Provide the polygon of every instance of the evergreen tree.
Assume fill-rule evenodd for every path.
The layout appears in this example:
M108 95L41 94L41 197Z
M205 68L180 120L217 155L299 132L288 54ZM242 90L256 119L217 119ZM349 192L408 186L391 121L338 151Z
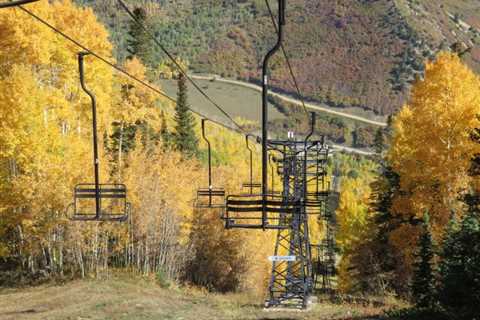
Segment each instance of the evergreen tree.
M135 149L135 139L137 132L137 125L126 124L117 122L112 123L113 128L113 132L110 136L111 142L110 146L109 151L115 153L120 151L125 154Z
M423 231L419 243L419 250L416 256L416 261L414 264L414 273L412 287L412 293L414 300L416 306L422 308L430 308L434 305L435 299L435 287L433 271L433 261L434 255L432 239L429 223L429 218L428 213L425 213L423 225Z
M175 116L174 118L176 123L174 136L173 137L173 142L176 149L184 154L185 156L190 157L197 155L198 151L198 140L195 134L194 128L195 126L195 120L192 114L189 110L187 91L186 78L183 74L180 74L178 81L178 86L177 103L175 109Z
M129 52L128 59L132 59L135 55L142 60L146 64L152 66L153 60L153 54L154 46L151 39L148 35L142 28L139 24L132 20L129 24L129 29L128 34L129 36L127 40L127 51ZM133 12L136 19L143 25L148 27L147 14L144 8L135 8Z
M377 287L373 291L378 293L386 287L394 289L399 291L403 291L403 283L395 279L395 270L398 262L391 245L389 241L389 237L392 231L399 227L401 222L394 217L391 212L393 195L399 190L399 176L387 164L382 163L381 175L371 184L372 191L371 200L371 206L374 213L372 218L377 227L377 231L369 245L372 251L372 256L380 263L376 268L373 264L355 263L354 267L363 274L361 280L367 283L363 287L369 286L375 282ZM353 259L361 261L365 259L357 259L357 255L363 255L359 249L354 255Z
M383 130L382 128L379 128L376 133L374 140L374 144L375 152L380 155L383 151L384 150L385 142Z
M476 314L478 317L478 308L480 304L480 223L477 210L470 207L469 211L462 221L459 228L452 224L444 241L444 245L442 253L442 260L440 268L441 281L440 294L440 300L443 306L455 313L462 319L472 319Z

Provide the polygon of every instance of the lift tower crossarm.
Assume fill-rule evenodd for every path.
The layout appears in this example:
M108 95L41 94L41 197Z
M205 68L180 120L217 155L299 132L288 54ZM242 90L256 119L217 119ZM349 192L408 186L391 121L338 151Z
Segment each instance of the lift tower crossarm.
M266 55L263 63L262 74L262 148L262 203L263 201L262 210L262 226L264 230L267 223L267 208L268 178L268 81L268 73L269 61L278 51L281 48L283 40L283 34L285 23L285 14L286 0L278 0L278 37L277 42L273 48Z
M99 163L98 147L97 126L96 98L92 92L87 88L85 84L84 69L84 57L90 54L87 52L79 52L78 55L79 70L81 86L84 92L91 98L92 108L93 141L94 163L95 194L95 219L100 219L101 214L100 191Z

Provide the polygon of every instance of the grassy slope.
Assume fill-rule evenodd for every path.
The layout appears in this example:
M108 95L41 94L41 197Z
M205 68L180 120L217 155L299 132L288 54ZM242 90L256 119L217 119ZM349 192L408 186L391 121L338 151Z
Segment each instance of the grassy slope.
M210 97L215 97L215 101L221 106L233 117L237 117L258 122L261 117L261 95L257 92L253 90L237 86L216 82L197 80L196 82ZM188 89L189 101L192 108L218 120L228 122L225 116L198 92L194 89L192 85L188 83L189 91ZM160 83L161 88L172 97L176 97L177 86L176 82L171 80L162 80ZM274 108L270 107L270 119L284 118L284 116Z
M181 319L185 320L222 319L313 319L317 320L328 319L373 319L381 312L378 308L348 305L317 304L309 312L265 312L259 304L259 299L238 294L220 295L202 293L191 289L162 289L154 283L146 280L120 279L112 279L104 281L75 281L62 286L43 286L25 289L12 289L0 291L0 319L4 320L15 319L149 319Z

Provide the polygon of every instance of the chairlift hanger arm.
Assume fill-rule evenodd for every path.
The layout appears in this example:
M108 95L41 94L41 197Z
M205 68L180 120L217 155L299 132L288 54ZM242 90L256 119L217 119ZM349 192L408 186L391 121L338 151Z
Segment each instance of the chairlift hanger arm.
M283 38L283 34L285 23L285 14L286 0L278 0L278 37L275 45L265 56L262 68L262 190L264 206L263 206L262 224L265 229L266 223L266 214L267 216L266 207L267 193L268 173L267 169L268 163L268 86L268 75L269 61L282 46Z
M0 3L0 9L5 8L7 8L19 6L35 2L37 2L40 0L19 0L17 1L11 1L4 3Z
M275 167L274 163L276 163L276 159L274 155L271 153L269 153L269 163L271 170L271 191L272 197L275 192L275 174L274 176Z
M207 144L208 150L208 186L210 190L212 187L212 173L211 154L211 144L209 140L207 139L205 131L205 124L208 120L204 118L201 121L202 132L202 136L204 140Z
M253 151L250 146L249 143L249 138L254 138L257 142L258 138L257 140L258 137L250 133L246 135L246 141L247 149L253 152Z
M249 143L249 137L255 138L256 137L252 134L247 134L246 137L246 146L249 151L250 170L249 174L250 176L250 194L254 193L253 192L253 151L250 146Z
M311 137L313 134L315 130L316 118L316 114L315 112L311 112L311 122L310 131L306 137L305 140L305 145L306 145L308 141Z
M85 84L84 67L84 57L91 53L85 52L78 52L78 59L80 79L81 86L84 92L91 98L92 108L92 126L93 136L94 168L95 190L95 196L96 218L100 219L101 214L100 191L99 163L98 143L97 130L96 98L93 93L87 88Z

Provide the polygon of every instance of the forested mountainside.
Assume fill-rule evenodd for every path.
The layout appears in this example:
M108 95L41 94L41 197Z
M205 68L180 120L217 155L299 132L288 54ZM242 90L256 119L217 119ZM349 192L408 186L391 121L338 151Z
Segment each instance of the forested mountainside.
M289 0L288 11L288 22L285 45L302 91L310 99L327 103L333 106L358 106L383 115L393 114L403 104L411 84L417 76L422 74L425 60L431 58L441 49L445 49L458 42L467 47L474 47L465 57L465 61L475 70L480 69L480 50L474 46L480 42L480 4L475 0L456 1L452 0L429 1L425 0ZM143 0L139 1L127 1L132 7L140 5L147 9L148 22L162 44L179 56L189 61L192 72L212 73L258 82L261 60L267 49L274 41L272 23L264 0ZM118 58L122 60L127 54L126 18L114 0L76 0L81 4L92 6L97 14L110 29L112 40L116 45ZM273 67L274 85L277 90L295 93L284 59L278 57ZM154 68L164 57L158 52L150 52L145 62ZM276 2L270 0L272 8L276 12Z

